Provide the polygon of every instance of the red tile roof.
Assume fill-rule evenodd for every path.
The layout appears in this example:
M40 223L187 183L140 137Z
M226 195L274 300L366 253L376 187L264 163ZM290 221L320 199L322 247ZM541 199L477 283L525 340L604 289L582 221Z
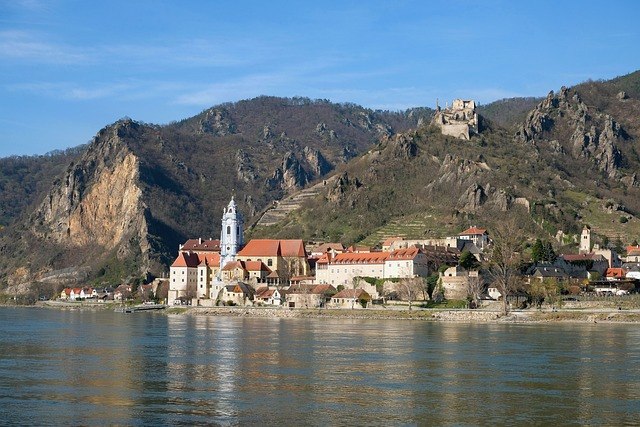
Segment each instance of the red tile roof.
M364 246L360 246L352 245L346 249L346 252L353 253L366 253L371 252L371 247Z
M313 249L313 252L319 252L324 253L329 251L332 250L339 252L343 252L345 249L342 243L324 243Z
M220 240L208 239L209 240L197 239L189 239L181 246L181 250L186 251L213 251L220 252Z
M562 255L563 259L568 262L572 262L588 260L594 261L605 260L605 258L601 255L600 255L593 253L588 253L586 254L570 254Z
M271 257L279 256L286 257L307 257L303 241L299 239L291 240L259 239L252 239L238 254L238 256L245 257L254 257L258 256Z
M395 250L389 254L389 260L413 260L420 252L419 248L413 247L408 248Z
M621 278L624 278L626 275L626 270L622 268L609 268L606 270L605 277Z
M329 284L321 284L317 285L312 289L311 293L316 294L326 294L331 293L335 294L337 290L336 289L336 288Z
M405 238L396 236L397 237L391 237L387 238L383 243L382 241L382 246L390 246L394 241L398 240L402 241Z
M211 267L219 267L220 265L220 253L216 252L213 252L209 253L204 253L198 254L199 260L200 260L199 265L205 265Z
M317 260L316 264L327 264L331 261L332 257L330 253L325 253Z
M359 289L345 289L335 294L332 298L354 298L354 294L356 299L365 298L369 298L370 300L370 295L362 289L358 288Z
M262 261L247 261L245 262L244 262L246 270L249 271L260 271L271 272L271 268L270 270Z
M299 239L294 240L280 240L280 244L283 257L306 257L307 255L303 241Z
M246 257L253 256L268 256L270 257L281 256L280 240L264 239L251 239L247 244L240 252L239 250L238 256Z
M200 260L197 254L192 252L180 252L171 267L196 267L200 264Z
M458 235L481 235L486 233L486 229L478 228L474 226L473 226L462 232Z
M383 264L388 257L390 252L365 252L363 253L349 253L337 254L331 263L332 264Z
M235 269L244 269L244 266L242 262L240 261L230 261L232 262L228 262L222 269L222 271L231 271Z
M640 246L628 246L627 249L627 256L639 256L640 254Z

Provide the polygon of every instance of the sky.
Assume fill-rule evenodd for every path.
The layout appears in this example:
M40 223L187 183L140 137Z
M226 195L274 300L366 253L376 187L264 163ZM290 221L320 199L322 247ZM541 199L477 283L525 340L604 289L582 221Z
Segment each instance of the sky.
M437 98L441 105L456 98L474 99L482 104L509 97L537 96L590 79L608 79L640 69L640 27L635 22L640 14L640 1L539 0L357 1L262 1L193 1L139 0L88 1L78 0L0 0L0 156L41 154L86 143L103 127L125 116L146 123L164 124L189 117L218 104L267 95L291 97L300 96L355 103L373 109L396 110L423 106L434 107Z

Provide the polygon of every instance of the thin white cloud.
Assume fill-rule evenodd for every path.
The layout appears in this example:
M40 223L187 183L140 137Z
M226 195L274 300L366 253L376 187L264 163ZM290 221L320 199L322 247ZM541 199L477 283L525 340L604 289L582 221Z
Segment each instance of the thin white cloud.
M26 60L42 63L55 64L74 64L87 61L89 57L86 53L71 47L46 41L32 33L24 31L9 30L7 31L0 31L0 58Z
M7 87L9 90L24 91L40 95L69 100L92 100L122 95L133 89L134 85L126 83L103 84L99 84L92 87L83 87L71 82L36 82L32 83L26 83L10 85Z

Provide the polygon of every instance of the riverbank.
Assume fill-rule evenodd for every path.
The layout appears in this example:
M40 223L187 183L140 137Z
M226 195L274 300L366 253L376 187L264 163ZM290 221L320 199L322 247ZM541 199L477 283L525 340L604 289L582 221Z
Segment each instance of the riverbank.
M571 309L551 310L538 310L534 309L513 311L506 315L499 311L462 309L454 310L430 309L361 309L357 310L339 309L294 309L272 308L246 308L226 307L204 308L170 308L166 310L167 314L178 314L200 316L268 317L283 318L326 318L359 319L391 319L442 322L473 323L540 323L563 322L590 323L640 323L640 310L623 310L601 309L575 310Z
M153 312L169 315L209 316L246 317L279 318L318 318L383 320L388 319L422 321L468 323L545 323L562 322L585 323L640 323L640 309L622 309L607 307L591 306L587 308L536 309L514 310L505 315L500 310L490 309L430 309L414 308L410 310L402 307L363 309L292 309L277 307L270 308L264 307L171 307ZM51 309L92 311L113 310L124 305L115 303L98 303L76 302L44 301L32 306Z

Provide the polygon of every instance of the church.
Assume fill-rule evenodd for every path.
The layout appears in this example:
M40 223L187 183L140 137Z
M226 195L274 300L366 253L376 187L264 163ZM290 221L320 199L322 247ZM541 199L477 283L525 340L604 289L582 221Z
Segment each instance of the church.
M232 301L243 305L247 299L252 299L256 289L267 286L289 286L292 277L309 275L308 257L302 240L253 239L244 245L244 218L232 196L222 215L220 240L189 239L179 247L177 257L170 267L170 284L168 298L169 304L180 303L193 303L201 305L214 305L222 301Z

